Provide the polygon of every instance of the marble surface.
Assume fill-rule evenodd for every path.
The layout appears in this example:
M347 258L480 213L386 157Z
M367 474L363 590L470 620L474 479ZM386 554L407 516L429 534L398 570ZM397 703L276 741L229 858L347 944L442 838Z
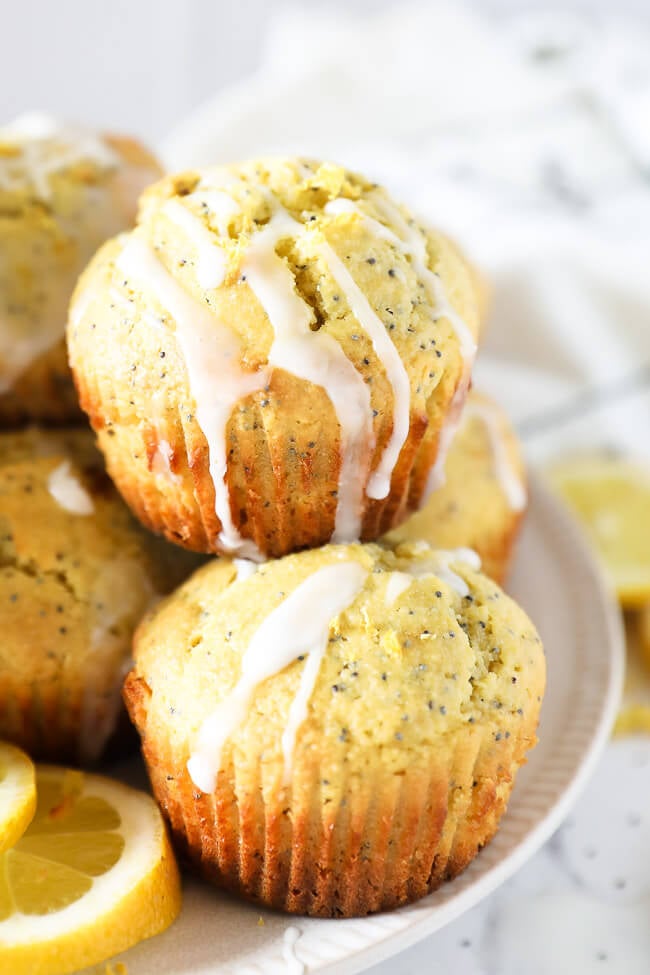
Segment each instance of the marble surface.
M616 975L647 975L650 968L650 739L646 736L615 740L608 747L593 778L569 818L542 850L511 880L466 915L408 951L368 971L368 975L419 975L442 972L458 975Z

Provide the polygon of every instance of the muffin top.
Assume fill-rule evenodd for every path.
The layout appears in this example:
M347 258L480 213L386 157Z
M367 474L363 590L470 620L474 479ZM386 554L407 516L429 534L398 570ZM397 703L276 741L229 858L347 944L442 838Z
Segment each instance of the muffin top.
M76 280L88 259L102 242L134 222L137 198L143 188L161 173L158 165L151 155L130 139L114 138L63 125L48 117L26 116L0 129L0 395L8 392L25 369L63 337L69 300Z
M140 528L107 478L89 430L67 430L52 435L33 429L23 434L0 435L0 622L4 639L0 644L0 676L22 684L26 693L34 682L58 681L64 690L86 680L89 693L113 692L130 652L131 633L150 602L177 585L197 564L197 559L160 541ZM112 684L106 689L106 674L111 674ZM95 686L88 670L95 674Z
M392 543L423 539L435 546L444 548L469 547L479 551L485 573L496 578L503 567L512 535L519 517L526 507L527 499L524 462L517 439L505 413L489 396L471 390L459 426L447 456L444 471L444 483L433 491L421 509L386 537Z
M257 405L271 437L276 430L312 423L302 383L324 388L340 430L341 456L334 541L359 538L362 497L385 498L411 426L431 427L432 451L455 388L468 382L478 326L475 294L468 268L456 248L440 234L420 224L377 185L335 164L298 159L267 159L168 176L142 195L137 230L105 245L80 281L70 311L69 338L73 367L82 374L90 361L103 382L104 371L129 390L129 397L89 405L94 427L140 424L154 390L159 411L182 416L187 429L197 422L207 442L224 550L236 550L241 540L232 521L225 471L228 461L227 422L234 409L255 419ZM292 392L281 379L282 373L301 381Z
M459 730L484 734L496 742L516 734L533 738L545 674L543 652L537 633L524 612L492 582L478 571L475 553L435 550L422 543L391 548L375 544L334 545L289 556L257 567L248 562L219 560L206 565L141 623L135 638L135 676L142 680L148 740L167 739L187 765L194 783L204 791L212 791L219 768L227 769L230 748L278 768L285 782L315 760L334 781L342 762L355 771L379 760L396 773L417 762L425 763L431 747L445 749Z

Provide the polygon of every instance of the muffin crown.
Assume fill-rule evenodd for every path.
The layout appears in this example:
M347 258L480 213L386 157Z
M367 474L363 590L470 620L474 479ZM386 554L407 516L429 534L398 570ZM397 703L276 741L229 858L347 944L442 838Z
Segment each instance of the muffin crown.
M459 405L467 391L477 329L475 301L469 274L454 248L441 235L421 226L375 185L335 164L277 158L167 177L143 194L137 231L104 247L81 282L71 309L69 337L73 366L81 377L82 401L96 427L141 424L144 404L136 394L131 410L120 410L84 391L86 366L80 358L90 320L103 340L110 332L130 354L142 344L145 354L111 367L139 373L145 386L151 385L156 357L165 356L165 367L156 378L158 428L151 437L168 442L170 415L181 413L188 466L196 478L206 446L217 521L217 549L260 556L235 515L230 481L232 426L237 413L246 432L263 429L270 441L285 427L291 448L309 473L317 467L318 434L326 424L335 426L323 446L338 476L333 502L333 523L327 537L306 541L346 541L365 536L363 518L368 504L385 501L394 520L423 492L426 460L414 486L407 483L420 444L430 464L446 409L455 389ZM278 476L279 459L270 456L271 476ZM396 484L402 484L399 496L388 498Z
M397 772L411 763L425 762L430 743L472 726L507 736L537 711L544 680L543 655L537 634L527 617L499 588L477 572L476 557L468 551L446 552L408 543L394 550L376 545L331 546L268 563L241 580L235 564L221 560L202 569L140 626L136 639L136 672L149 688L149 734L162 722L199 788L211 793L220 769L227 770L241 752L282 768L285 783L316 759L334 772L344 762L349 772L380 762ZM528 670L525 685L517 679L523 666Z

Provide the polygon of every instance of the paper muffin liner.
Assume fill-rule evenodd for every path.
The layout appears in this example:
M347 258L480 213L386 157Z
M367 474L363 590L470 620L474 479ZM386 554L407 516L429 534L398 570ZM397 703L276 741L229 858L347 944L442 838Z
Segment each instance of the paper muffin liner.
M120 689L126 666L123 660L111 675L103 674L101 682L97 681L97 669L93 666L76 671L74 681L62 678L25 684L6 678L0 682L0 699L4 702L0 719L0 738L8 740L22 748L35 760L86 766L92 766L103 756L108 753L117 755L133 747L132 734L121 698Z
M291 423L291 410L278 390L278 411L262 406L258 397L245 398L233 410L227 429L228 463L227 474L232 522L245 544L248 540L267 557L279 557L294 551L318 547L329 542L334 534L341 463L338 422L324 391L315 386L304 395L319 399L319 431L302 419L300 423ZM222 526L215 511L215 490L210 471L208 445L194 418L177 411L136 425L120 414L121 404L112 387L86 365L74 372L81 403L94 426L111 477L135 515L151 530L193 551L217 553L224 550L218 538ZM390 491L386 497L375 501L362 493L361 541L372 541L402 523L419 502L437 452L440 430L436 420L412 411L409 432L392 475ZM376 444L374 465L390 433L389 424ZM111 421L106 423L101 405L111 402Z
M178 849L205 879L259 904L294 914L327 917L351 917L392 909L422 897L462 871L493 836L507 804L517 770L535 739L534 729L520 737L496 737L493 729L470 724L450 734L444 748L426 750L399 775L386 770L374 754L363 774L350 774L341 766L335 782L317 756L297 763L290 787L282 786L282 764L228 751L214 794L204 794L191 782L185 760L167 740L155 740L145 731L142 748L155 795L168 819ZM125 696L132 719L144 733L147 689L143 681L133 675L127 677Z

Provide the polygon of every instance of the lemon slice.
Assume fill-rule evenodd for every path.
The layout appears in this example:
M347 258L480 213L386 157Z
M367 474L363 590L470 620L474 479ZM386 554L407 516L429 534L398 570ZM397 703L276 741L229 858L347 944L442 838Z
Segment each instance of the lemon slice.
M15 844L30 823L36 807L36 791L34 766L26 754L14 746L0 742L0 854Z
M650 465L606 457L575 458L550 470L550 479L582 522L609 575L621 603L626 608L637 608L650 600Z
M0 856L0 971L18 975L63 975L104 960L167 928L179 913L181 899L179 874L160 812L150 797L106 778L52 767L37 767L38 802L33 821L14 847Z

